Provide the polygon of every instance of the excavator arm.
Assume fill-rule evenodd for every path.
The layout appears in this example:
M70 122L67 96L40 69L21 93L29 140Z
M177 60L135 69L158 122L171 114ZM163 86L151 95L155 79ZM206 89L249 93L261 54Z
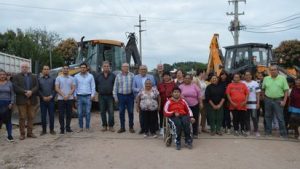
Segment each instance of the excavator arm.
M223 56L221 51L219 47L218 38L219 38L219 34L214 34L214 35L211 41L210 46L210 50L209 57L208 61L207 70L206 69L207 74L212 73L212 72L217 74L218 76L221 73L224 62Z
M140 66L142 64L140 55L137 47L135 33L129 33L128 38L129 39L126 45L125 49L126 55L126 59L129 64L131 60L131 56L132 56L135 64L135 66Z

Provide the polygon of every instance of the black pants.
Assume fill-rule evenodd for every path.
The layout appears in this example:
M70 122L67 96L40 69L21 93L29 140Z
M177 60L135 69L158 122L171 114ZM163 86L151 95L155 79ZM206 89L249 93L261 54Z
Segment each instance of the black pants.
M224 111L223 118L223 123L222 124L223 128L231 129L231 122L230 109L229 111L228 107L224 106L223 113Z
M143 117L144 127L144 131L146 135L150 130L151 135L152 134L156 134L155 133L157 126L157 110L153 111L143 110L141 110L141 116Z
M70 125L71 121L72 107L72 102L74 101L70 100L65 101L63 100L58 100L59 115L59 119L61 132L65 132L65 127L67 131L70 130L71 130ZM65 126L65 121L64 119L66 115L66 127Z
M240 130L245 131L246 114L246 111L242 110L234 110L232 111L233 117L233 123L234 129L235 131L239 131L239 129L242 129Z
M190 126L190 117L188 116L180 116L178 117L174 116L170 118L169 117L169 121L170 125L176 126L171 128L173 128L177 130L175 131L176 137L176 144L180 144L181 142L181 134L183 129L185 137L185 142L188 143L192 143L191 131Z
M198 135L199 125L199 112L200 114L199 104L196 105L191 107L190 108L193 113L193 118L194 116L195 121L192 125L193 129L193 135Z

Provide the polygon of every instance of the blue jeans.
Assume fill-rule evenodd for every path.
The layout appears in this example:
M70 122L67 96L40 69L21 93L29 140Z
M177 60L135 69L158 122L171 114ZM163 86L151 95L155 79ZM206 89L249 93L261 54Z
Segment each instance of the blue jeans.
M12 111L8 107L11 102L10 100L0 100L0 112L1 110L0 115L1 115L0 118L0 125L2 125L2 123L5 123L7 131L7 135L10 136L12 136L12 126L11 117Z
M91 100L91 95L77 95L77 106L78 112L79 126L82 130L83 126L83 118L85 112L86 122L86 128L89 129L90 127L90 113L92 101Z
M41 117L41 119L43 132L46 132L47 126L47 114L49 115L50 131L54 130L54 100L50 100L49 102L46 102L41 99L40 100Z
M113 102L113 96L111 95L99 95L99 105L101 114L102 124L103 127L108 127L106 126L113 127L114 125L114 112L113 107L114 109ZM108 112L108 123L107 121L107 117L106 112Z
M117 95L119 102L119 108L121 128L124 129L125 129L125 110L127 107L129 122L129 127L132 128L133 128L134 122L133 124L134 116L133 112L134 104L134 95L132 94L125 95L121 94L117 94Z
M264 101L265 101L265 111L266 129L266 134L271 134L272 132L272 121L274 116L274 114L277 119L279 124L280 134L282 136L287 136L287 133L285 125L284 117L283 112L283 108L280 104L280 101L282 101L282 99L271 99L266 97Z
M70 126L71 120L72 110L72 106L73 100L68 100L66 101L62 100L58 100L59 115L59 119L61 132L64 132L65 130L65 115L66 117L66 130L69 131L71 130Z

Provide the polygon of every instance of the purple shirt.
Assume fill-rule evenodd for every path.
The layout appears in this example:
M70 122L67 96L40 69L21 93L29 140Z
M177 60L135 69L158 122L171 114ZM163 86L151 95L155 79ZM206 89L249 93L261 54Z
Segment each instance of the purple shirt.
M182 84L178 87L181 89L181 95L186 101L190 107L197 105L199 102L199 98L201 98L201 93L199 88L196 84L192 83L189 85Z

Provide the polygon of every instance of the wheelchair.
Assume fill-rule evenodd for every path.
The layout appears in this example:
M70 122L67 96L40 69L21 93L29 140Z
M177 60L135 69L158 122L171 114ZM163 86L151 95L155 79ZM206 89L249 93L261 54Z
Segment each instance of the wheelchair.
M173 141L174 141L175 144L176 138L176 127L174 123L167 117L164 117L163 122L163 140L166 147L170 147ZM190 131L192 132L190 132L192 140L193 140L192 135L193 137L193 132L192 123L190 123ZM184 138L184 131L182 131L182 138L180 139Z

